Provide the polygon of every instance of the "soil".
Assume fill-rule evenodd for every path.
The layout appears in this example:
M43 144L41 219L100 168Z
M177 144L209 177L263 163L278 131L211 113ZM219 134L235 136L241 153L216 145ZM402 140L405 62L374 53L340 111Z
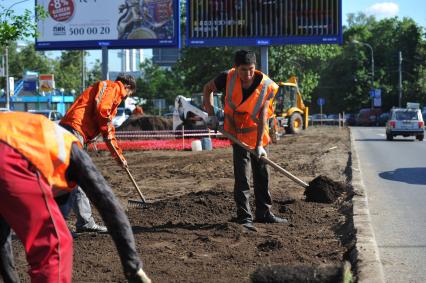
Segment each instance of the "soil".
M250 277L260 282L286 282L269 279L268 274L273 273L280 275L287 272L274 272L275 266L284 266L293 270L293 274L305 274L304 279L318 277L318 269L337 277L337 268L346 260L354 244L354 233L351 221L350 187L346 185L350 180L349 170L351 150L348 130L334 127L316 127L305 130L301 135L286 135L270 146L268 157L307 183L319 176L324 176L341 183L344 188L325 185L329 200L324 203L322 197L315 199L315 194L305 194L314 198L306 202L304 188L270 168L270 190L272 197L274 214L288 219L288 224L256 224L257 232L247 231L234 221L236 213L233 196L232 148L200 152L178 151L129 151L125 154L131 171L148 202L145 208L126 207L129 199L138 199L138 195L127 175L114 161L107 152L91 153L97 165L125 207L134 232L139 253L144 263L144 269L154 282L250 282ZM73 282L125 282L119 259L112 241L109 235L80 234L74 243L74 259ZM27 266L21 244L15 239L14 245L17 264L23 282L29 282L26 273ZM75 222L72 218L68 223L72 229ZM254 196L250 199L254 210ZM302 282L320 282L312 280Z
M173 126L173 122L171 118L166 118L158 116L143 115L138 114L132 115L125 121L124 121L122 125L115 130L120 131L138 131L142 130L146 131L157 130L172 130Z

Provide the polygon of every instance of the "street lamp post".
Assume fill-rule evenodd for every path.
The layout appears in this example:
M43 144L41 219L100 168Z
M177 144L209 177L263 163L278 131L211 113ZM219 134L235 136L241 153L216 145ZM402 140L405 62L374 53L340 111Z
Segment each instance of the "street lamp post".
M353 40L352 42L355 44L360 44L366 46L370 49L371 53L371 90L374 90L374 54L372 46L370 44L358 41L359 40ZM372 97L371 108L375 107L374 106L374 97Z

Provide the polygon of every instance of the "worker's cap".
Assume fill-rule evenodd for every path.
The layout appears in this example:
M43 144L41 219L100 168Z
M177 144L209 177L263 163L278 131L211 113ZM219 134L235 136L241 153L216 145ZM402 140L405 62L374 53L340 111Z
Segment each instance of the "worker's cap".
M237 51L236 51L234 59L235 66L246 65L256 64L256 56L254 52L246 50L239 50Z

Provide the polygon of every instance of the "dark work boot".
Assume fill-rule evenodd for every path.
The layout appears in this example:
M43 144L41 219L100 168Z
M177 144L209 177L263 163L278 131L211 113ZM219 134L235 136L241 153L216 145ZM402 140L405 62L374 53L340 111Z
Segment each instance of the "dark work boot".
M257 232L257 230L255 226L254 225L253 221L250 219L242 219L244 220L239 220L238 223L242 224L243 227L248 230L252 231Z
M284 224L288 223L288 220L286 218L282 218L274 215L271 213L270 213L263 217L256 217L255 222L262 223L268 223L272 224L273 223L280 223Z

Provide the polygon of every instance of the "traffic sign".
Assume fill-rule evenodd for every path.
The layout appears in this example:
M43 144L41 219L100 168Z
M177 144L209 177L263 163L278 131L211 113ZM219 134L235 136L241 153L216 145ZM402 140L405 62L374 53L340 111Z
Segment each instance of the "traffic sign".
M322 97L318 98L317 103L319 106L323 106L325 103L325 98L320 98Z

